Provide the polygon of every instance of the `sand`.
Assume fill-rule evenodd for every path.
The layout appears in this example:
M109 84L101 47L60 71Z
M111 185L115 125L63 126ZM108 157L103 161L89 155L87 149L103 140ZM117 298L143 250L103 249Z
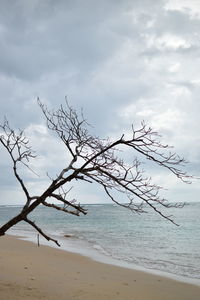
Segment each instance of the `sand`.
M110 299L123 300L200 300L200 286L180 282L163 277L143 272L96 262L86 257L46 246L39 247L35 244L27 241L20 240L15 237L7 236L0 237L0 300L35 299L45 299L70 300L74 299L87 300L106 300Z

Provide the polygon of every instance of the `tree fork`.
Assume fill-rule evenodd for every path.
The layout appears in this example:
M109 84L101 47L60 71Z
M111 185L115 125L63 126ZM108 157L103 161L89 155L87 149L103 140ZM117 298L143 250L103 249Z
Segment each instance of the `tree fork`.
M0 236L1 236L5 235L6 231L10 229L12 227L18 223L23 220L24 216L24 215L25 214L21 213L19 214L10 220L5 224L1 227L0 228Z
M1 227L0 228L0 236L6 235L5 234L5 232L10 229L10 228L26 218L28 214L36 208L41 202L41 201L42 200L38 199L28 207L25 210L23 206L23 208L21 212L18 215L11 219L5 224Z

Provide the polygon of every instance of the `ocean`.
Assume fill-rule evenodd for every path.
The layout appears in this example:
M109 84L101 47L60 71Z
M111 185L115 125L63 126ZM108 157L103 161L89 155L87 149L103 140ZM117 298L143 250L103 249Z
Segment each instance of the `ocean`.
M200 203L191 203L186 204L183 208L179 209L172 208L168 209L167 213L174 216L175 221L180 225L178 227L151 211L145 214L139 215L118 206L111 204L107 204L85 205L88 211L88 215L78 217L44 207L39 207L30 215L30 219L34 220L42 229L53 237L59 240L62 249L82 254L97 260L112 264L143 270L153 273L157 273L183 281L200 284ZM37 242L37 234L30 225L22 222L9 230L8 233L27 237L30 240ZM0 225L5 222L19 211L20 206L0 206ZM52 246L56 246L51 242L47 242L41 237L39 242Z

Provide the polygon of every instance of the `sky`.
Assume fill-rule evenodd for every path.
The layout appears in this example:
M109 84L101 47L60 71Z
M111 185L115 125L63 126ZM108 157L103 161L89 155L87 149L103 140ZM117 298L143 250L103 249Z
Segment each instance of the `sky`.
M49 183L47 172L52 176L65 166L67 157L65 148L46 129L44 120L37 103L37 97L51 108L56 108L65 102L65 96L78 111L82 108L89 123L93 125L92 132L101 137L119 137L130 130L133 123L137 128L143 120L161 134L165 142L174 146L174 150L190 162L186 168L190 174L200 176L200 122L199 118L200 104L200 0L194 0L72 0L9 0L0 0L0 123L5 115L14 129L20 128L24 130L38 156L32 165L39 175L39 178L25 170L21 173L32 194L41 192ZM164 172L159 167L149 166L153 180L166 188L165 195L171 201L199 201L200 187L198 180L194 180L193 185L185 185L172 176ZM0 204L18 204L24 201L21 190L12 173L12 166L4 149L0 146ZM94 203L107 201L100 188L87 184L73 189L72 196L82 203Z

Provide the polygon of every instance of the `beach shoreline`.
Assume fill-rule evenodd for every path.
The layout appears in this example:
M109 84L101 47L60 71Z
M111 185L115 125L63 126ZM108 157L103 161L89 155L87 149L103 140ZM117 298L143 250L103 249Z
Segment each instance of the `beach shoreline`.
M77 219L69 215L67 217L62 214L40 207L34 213L32 218L38 222L43 230L60 243L62 249L73 253L77 253L95 260L101 262L133 269L167 277L184 282L200 285L200 255L198 249L200 249L199 230L199 223L193 223L194 218L198 221L198 213L200 206L192 204L187 206L186 211L182 210L177 217L180 226L177 228L163 220L161 220L152 213L148 213L144 217L134 216L121 208L110 205L100 205L96 206L90 205L87 207L90 212L86 219L84 216ZM8 234L23 236L27 240L37 243L37 233L27 224L22 222L7 232ZM16 214L19 208L13 208L7 207L1 209L0 215L2 223ZM40 234L40 243L52 247L58 248L56 244L46 241ZM171 210L171 214L176 213Z
M134 264L131 262L126 261L117 259L110 256L102 253L97 249L92 247L88 248L85 244L74 244L74 238L73 241L73 247L72 245L71 236L65 237L67 236L56 236L55 234L54 238L59 240L61 246L60 248L55 244L46 240L42 236L39 240L41 245L50 247L71 253L77 254L83 256L100 263L111 265L128 269L144 272L148 274L156 275L168 278L177 281L191 284L195 285L200 286L200 279L195 278L191 278L186 276L185 277L174 273L170 273L166 271L165 272L161 270L152 268L147 268L143 266ZM37 244L38 240L37 241L37 236L32 234L24 231L17 234L14 230L9 236L11 236L27 241Z
M76 253L72 253L51 247L42 245L39 247L34 242L25 241L13 236L6 235L0 238L0 300L37 299L61 299L70 300L74 299L89 300L97 300L116 299L130 300L134 299L141 300L186 300L190 299L197 300L200 298L200 287L193 284L177 281L166 277L137 270L101 263Z

